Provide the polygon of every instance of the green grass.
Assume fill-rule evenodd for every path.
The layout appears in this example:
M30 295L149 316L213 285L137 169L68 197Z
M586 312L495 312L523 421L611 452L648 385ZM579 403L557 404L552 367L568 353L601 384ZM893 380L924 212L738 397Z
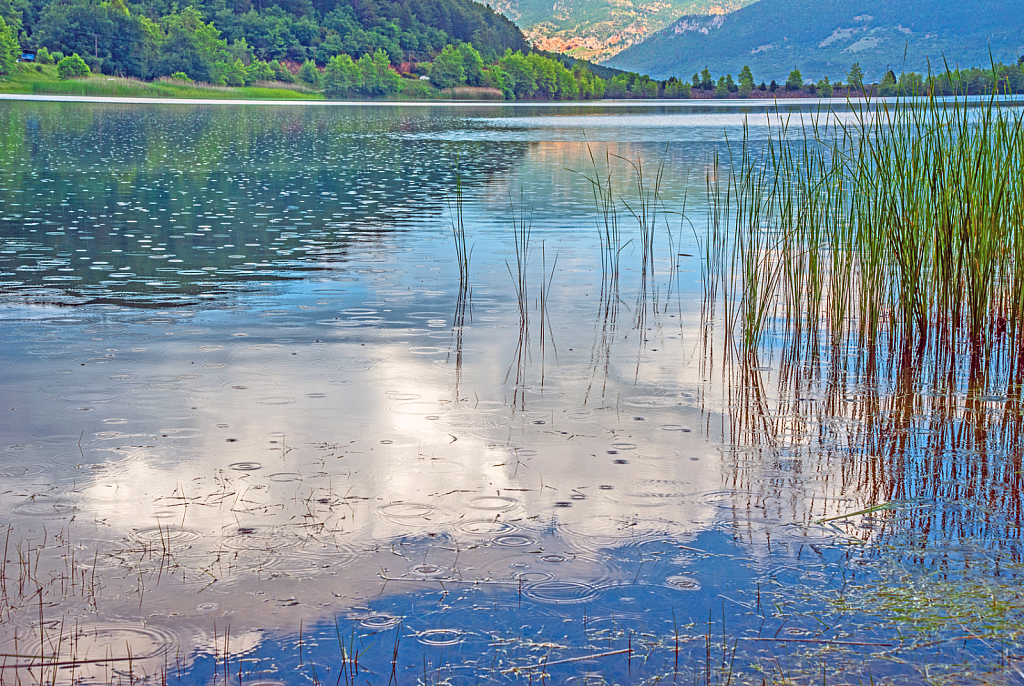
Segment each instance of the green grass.
M254 86L246 87L221 87L162 81L147 82L138 80L99 75L95 75L88 78L63 81L57 78L55 65L42 65L42 71L38 71L35 65L19 64L17 70L6 80L0 82L0 93L46 95L209 99L301 100L324 100L323 94L297 91L292 89Z
M34 84L46 84L59 82L54 65L42 66L42 71L36 71L35 65L18 64L12 74L4 78L0 78L0 93L32 93L31 89Z
M18 64L14 73L6 79L0 79L0 93L17 94L113 97L212 99L290 100L325 100L323 93L304 90L292 84L284 84L278 88L266 83L242 87L226 87L164 79L150 82L95 74L87 78L64 81L58 79L55 65ZM403 90L389 97L387 101L456 100L501 100L501 93L493 89L477 88L462 88L443 93L425 81L403 80ZM36 66L42 66L41 72Z

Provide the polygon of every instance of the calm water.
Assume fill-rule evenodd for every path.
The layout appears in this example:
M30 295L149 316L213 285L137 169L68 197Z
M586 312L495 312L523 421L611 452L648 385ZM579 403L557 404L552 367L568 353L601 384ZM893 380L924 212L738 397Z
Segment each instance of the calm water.
M835 363L785 365L770 356L757 368L760 415L738 402L734 376L704 352L698 250L706 175L747 121L755 141L770 134L764 110L723 107L362 107L2 103L0 107L0 514L6 548L0 603L2 683L173 681L188 683L604 683L809 681L929 683L943 679L1022 683L1020 575L1020 408L1003 397L934 393L887 375L880 380ZM602 274L592 186L594 171L615 181L622 238L618 283ZM663 167L651 261L645 261L635 218L640 167L647 190ZM468 289L460 291L452 230L457 170L461 178L470 259ZM517 300L515 221L529 225L523 308Z

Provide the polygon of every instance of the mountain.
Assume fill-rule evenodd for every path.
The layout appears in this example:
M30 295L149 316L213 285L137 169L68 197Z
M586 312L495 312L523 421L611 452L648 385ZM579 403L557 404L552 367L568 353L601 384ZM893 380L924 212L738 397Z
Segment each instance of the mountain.
M858 61L869 81L880 81L886 70L927 72L944 70L944 58L951 68L985 66L992 62L1015 62L1024 51L1024 13L1018 0L762 0L729 14L711 17L686 15L639 44L630 47L607 61L606 65L663 79L672 76L687 79L707 66L713 74L738 73L745 64L751 67L756 81L775 79L782 84L791 70L798 67L806 80L828 76L833 79L845 79L846 70Z
M592 61L604 60L645 39L683 15L714 16L725 14L750 4L756 0L492 0L491 6L514 21L537 48L547 51L557 52Z

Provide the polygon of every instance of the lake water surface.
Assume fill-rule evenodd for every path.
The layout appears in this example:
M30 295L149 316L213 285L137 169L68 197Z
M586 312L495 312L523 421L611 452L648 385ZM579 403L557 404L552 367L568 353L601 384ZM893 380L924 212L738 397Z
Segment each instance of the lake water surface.
M823 361L788 364L769 353L758 368L758 414L736 401L735 378L706 344L721 334L703 326L699 247L714 156L728 159L727 140L764 140L784 116L792 127L815 116L805 104L780 113L735 105L345 107L0 102L0 518L6 548L0 592L2 683L659 683L845 683L1024 682L1020 626L1020 402L961 389L945 394ZM622 239L617 276L602 272L594 175L613 179ZM634 213L662 170L648 260ZM470 256L468 283L460 285L453 230L459 187ZM880 417L890 441L864 430ZM517 245L514 229L526 223L530 243Z

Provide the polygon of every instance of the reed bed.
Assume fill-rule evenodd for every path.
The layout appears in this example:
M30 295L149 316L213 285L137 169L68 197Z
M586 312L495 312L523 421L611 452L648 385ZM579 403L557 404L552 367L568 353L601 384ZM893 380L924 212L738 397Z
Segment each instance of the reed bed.
M273 80L267 81L257 81L253 86L264 89L289 90L306 94L314 94L318 92L304 83L300 82L289 82Z
M715 303L723 302L727 344L732 355L750 356L769 341L780 342L790 358L854 350L873 356L879 351L921 358L926 354L945 367L969 358L979 365L1010 365L1016 385L1024 372L1024 258L1024 113L995 97L984 101L900 98L854 106L846 117L825 109L796 126L780 118L765 144L756 147L746 129L742 141L729 146L729 159L714 159L707 177L708 229L700 240L706 323L715 319Z
M442 94L453 100L475 100L498 101L505 101L505 94L499 89L488 87L478 87L463 86L443 89Z

